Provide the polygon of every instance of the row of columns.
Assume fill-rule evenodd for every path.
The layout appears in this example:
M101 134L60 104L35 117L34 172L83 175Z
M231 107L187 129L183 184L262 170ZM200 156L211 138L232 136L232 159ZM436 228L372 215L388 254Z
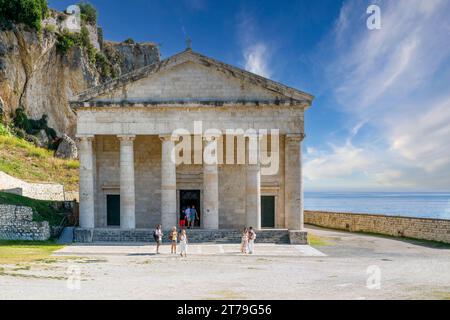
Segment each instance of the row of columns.
M292 230L303 230L303 191L301 165L301 142L305 135L286 135L285 144L285 205L286 227ZM136 229L135 212L135 206L134 139L135 135L119 135L120 145L120 189L121 207L120 226L124 229ZM172 152L178 139L170 135L159 135L162 142L161 177L161 223L166 229L177 225L176 164L172 157ZM95 223L94 215L95 167L93 144L93 136L80 136L80 227L85 228L95 228ZM219 229L219 186L218 163L216 154L216 162L203 164L203 204L202 221L204 229ZM257 229L261 229L261 171L259 158L256 163L247 165L245 180L246 186L246 224ZM209 144L217 143L217 137L210 137L204 140L205 146L210 148ZM258 144L247 143L247 150L253 152L252 148L258 148ZM259 151L253 153L258 155Z

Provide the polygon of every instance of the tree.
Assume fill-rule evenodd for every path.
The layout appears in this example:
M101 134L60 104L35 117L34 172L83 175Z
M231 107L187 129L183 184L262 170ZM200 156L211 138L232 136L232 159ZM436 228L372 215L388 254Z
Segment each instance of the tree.
M97 21L97 11L93 5L87 2L82 1L77 4L80 9L81 17L81 19L86 23L92 25L96 25Z
M46 17L48 11L48 7L47 0L0 0L0 23L4 25L7 23L23 23L29 27L36 30L41 30L41 24L42 20Z

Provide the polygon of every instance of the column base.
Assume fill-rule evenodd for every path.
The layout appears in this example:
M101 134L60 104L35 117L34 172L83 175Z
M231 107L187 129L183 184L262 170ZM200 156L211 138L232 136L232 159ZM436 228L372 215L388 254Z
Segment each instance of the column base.
M307 231L303 230L289 230L289 238L290 244L303 245L307 245L308 243L308 235Z

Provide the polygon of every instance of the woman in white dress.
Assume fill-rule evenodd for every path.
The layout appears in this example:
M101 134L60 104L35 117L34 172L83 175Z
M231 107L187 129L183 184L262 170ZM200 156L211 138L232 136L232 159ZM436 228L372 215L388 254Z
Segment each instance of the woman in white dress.
M185 258L186 256L187 258L187 243L188 241L186 231L184 228L181 232L180 241L180 254L183 258L183 253Z

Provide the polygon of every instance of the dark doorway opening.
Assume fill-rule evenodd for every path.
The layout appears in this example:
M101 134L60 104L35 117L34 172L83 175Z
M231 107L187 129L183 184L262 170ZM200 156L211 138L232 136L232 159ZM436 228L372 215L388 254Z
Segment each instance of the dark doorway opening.
M120 226L120 195L107 195L107 226Z
M264 228L274 228L275 226L275 196L261 196L261 227Z
M179 221L185 218L185 214L184 213L187 208L192 208L192 206L194 206L197 212L197 218L194 223L194 227L199 227L201 224L201 208L200 203L201 205L200 196L200 190L180 190L180 204Z

